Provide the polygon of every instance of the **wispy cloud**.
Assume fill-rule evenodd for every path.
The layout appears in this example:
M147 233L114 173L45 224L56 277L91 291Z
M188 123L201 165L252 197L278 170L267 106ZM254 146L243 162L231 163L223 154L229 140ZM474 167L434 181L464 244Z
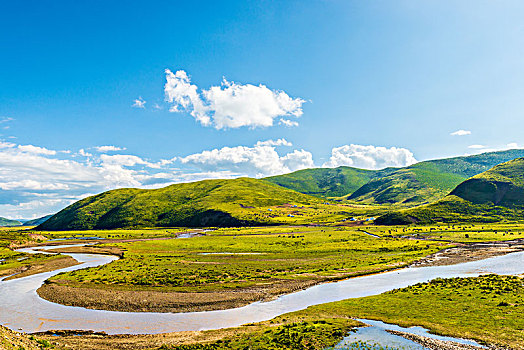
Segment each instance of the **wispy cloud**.
M280 125L283 125L289 127L295 127L299 125L300 124L296 121L294 121L287 119L280 119L279 122Z
M145 108L146 101L140 97L136 99L135 98L133 105L132 103L132 107L137 108Z
M97 151L103 153L117 151L122 151L127 149L124 147L119 147L111 145L105 145L103 146L98 146L94 147Z
M462 129L451 133L450 135L455 136L462 136L471 135L472 133L471 131L467 130L462 130Z
M185 71L181 70L174 72L167 69L166 74L165 94L167 102L171 103L170 112L188 112L200 123L205 126L212 126L218 129L246 127L266 127L273 126L275 118L286 116L299 117L303 114L302 107L304 100L300 98L293 98L283 91L269 89L266 85L238 84L224 79L220 86L214 86L200 92L197 86L193 84ZM285 122L290 126L298 124L289 120Z

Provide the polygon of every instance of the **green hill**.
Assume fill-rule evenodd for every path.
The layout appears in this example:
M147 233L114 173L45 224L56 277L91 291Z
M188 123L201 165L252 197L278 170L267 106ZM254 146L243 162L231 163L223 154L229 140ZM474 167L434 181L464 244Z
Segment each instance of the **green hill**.
M306 169L297 171L287 174L269 177L264 180L295 191L307 194L323 197L340 197L352 193L373 179L390 173L396 169L390 168L378 171L361 169L343 166L336 168L324 168Z
M524 215L524 158L519 158L498 165L459 184L449 195L434 203L407 210L390 213L378 218L376 224L397 224L419 222L425 223L432 222L451 222L460 221L483 222L493 222L505 219L522 219Z
M251 208L280 205L290 203L305 205L320 202L319 199L274 185L261 180L246 178L228 180L208 180L191 183L175 184L164 188L147 190L130 188L113 190L80 200L59 212L36 228L42 230L99 229L142 227L205 226L237 226L273 223L256 214L246 216L245 212L256 210Z
M421 162L395 171L386 176L374 179L351 194L348 198L359 202L384 204L389 203L398 203L421 204L427 202L433 202L444 197L458 185L468 178L483 172L501 163L520 157L524 157L524 150L507 150L509 151L491 152L477 155L434 160Z
M19 226L23 224L20 221L8 219L6 218L0 217L0 226L9 227L15 226Z
M499 165L488 171L473 177L464 182L455 188L451 194L475 204L489 204L507 207L524 206L524 158L520 158Z
M264 180L295 191L320 197L337 197L348 196L348 199L359 202L373 204L391 204L402 203L413 206L436 201L444 197L458 185L465 180L473 176L486 171L496 165L520 157L524 157L524 150L509 150L507 151L491 152L477 155L425 161L403 168L388 168L376 171L360 169L349 167L306 169L287 174L265 178Z

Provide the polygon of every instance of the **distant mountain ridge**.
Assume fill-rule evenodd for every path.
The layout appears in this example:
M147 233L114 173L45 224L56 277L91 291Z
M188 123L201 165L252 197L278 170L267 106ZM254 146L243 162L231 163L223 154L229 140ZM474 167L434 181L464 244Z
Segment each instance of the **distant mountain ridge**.
M0 226L9 227L17 226L21 226L22 224L23 223L17 220L8 219L6 218L0 217Z
M296 191L322 197L344 197L359 202L373 204L395 204L402 203L414 206L435 201L444 197L458 185L466 179L483 172L501 163L524 156L524 150L518 149L504 151L492 152L475 155L425 161L403 168L388 168L376 171L365 170L349 167L308 169L282 175L265 178L265 180Z
M22 221L22 222L24 226L36 226L41 224L53 216L55 214L52 214L38 218L29 220L26 220Z

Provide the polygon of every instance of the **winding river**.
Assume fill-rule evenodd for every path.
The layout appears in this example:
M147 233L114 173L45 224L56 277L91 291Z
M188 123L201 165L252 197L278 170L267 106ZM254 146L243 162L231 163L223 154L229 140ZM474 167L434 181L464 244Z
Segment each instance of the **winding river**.
M439 277L470 277L488 273L507 274L524 274L524 251L486 259L447 266L406 268L384 273L359 277L341 281L314 286L305 290L282 296L269 302L256 302L243 307L227 310L180 313L139 313L93 310L77 307L64 306L41 299L36 292L45 280L61 272L70 271L107 264L117 258L111 256L90 254L68 254L81 263L76 266L7 281L0 281L0 324L12 329L30 333L49 330L83 330L104 331L109 334L139 334L214 329L237 326L247 323L264 321L285 313L300 310L312 305L347 299L379 294L393 289L400 288ZM20 251L34 254L37 250L57 248L57 245L47 247L27 248Z

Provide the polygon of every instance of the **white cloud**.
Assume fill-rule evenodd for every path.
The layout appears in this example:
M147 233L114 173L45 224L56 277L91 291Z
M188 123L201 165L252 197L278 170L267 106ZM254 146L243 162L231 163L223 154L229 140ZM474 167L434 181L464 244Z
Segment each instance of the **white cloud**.
M241 85L224 79L221 86L213 86L199 93L197 86L192 84L186 72L181 70L174 73L166 68L166 83L164 89L167 102L171 103L170 112L188 112L199 122L205 126L212 126L217 129L246 127L268 127L273 125L275 118L285 116L301 117L302 113L302 105L305 101L299 98L292 98L283 91L272 90L261 84L257 86L250 84Z
M289 127L295 127L299 125L298 122L286 119L280 119L279 122L280 125L283 125Z
M41 147L30 145L18 145L18 149L23 152L35 154L50 155L55 155L57 151L47 149L43 147Z
M242 146L230 147L224 147L219 149L207 150L200 153L190 155L186 157L180 158L181 163L195 166L205 171L221 171L228 170L243 175L260 177L264 176L280 174L314 166L311 153L303 150L296 150L283 156L279 155L274 147L278 144L284 144L289 142L283 140L273 145L268 144L267 141L258 143L253 147Z
M351 144L338 147L332 149L332 154L329 161L323 164L324 167L350 166L359 168L370 169L381 169L387 167L403 167L413 164L417 162L412 152L404 148L390 147L392 148L358 145Z
M314 164L312 156L310 152L303 150L295 150L291 153L287 154L281 158L283 165L292 171L308 168L314 167Z
M293 146L293 144L285 139L281 138L280 139L274 140L258 141L256 144L256 146L289 146L289 147Z
M471 131L467 130L462 130L462 129L451 133L450 135L455 136L462 136L471 135Z
M505 145L499 146L501 145L495 146L475 145L471 145L467 147L472 150L473 154L477 154L484 153L501 151L513 149L516 149L523 148L514 142L512 142ZM466 153L466 155L471 155L470 153Z
M78 153L80 155L86 157L91 157L92 155L92 154L88 152L83 149L80 149Z
M97 151L103 153L115 151L119 151L126 150L126 149L124 146L123 148L114 146L112 145L103 145L105 146L100 146L94 147Z
M142 99L142 97L137 98L139 99L135 99L133 105L132 103L132 107L137 108L145 108L146 101Z

